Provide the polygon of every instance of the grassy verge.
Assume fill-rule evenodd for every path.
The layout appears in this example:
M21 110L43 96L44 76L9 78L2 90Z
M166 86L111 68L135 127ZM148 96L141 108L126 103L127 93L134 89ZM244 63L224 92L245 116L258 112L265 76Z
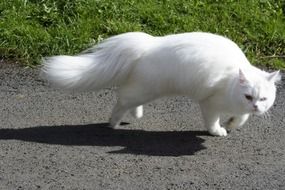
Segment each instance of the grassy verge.
M281 0L243 0L239 1L227 0L207 0L203 1L191 0L163 0L159 1L149 0L120 0L114 1L102 0L11 0L9 1L0 1L0 57L11 59L15 59L25 64L34 65L40 63L41 57L58 54L72 54L77 53L95 44L100 40L106 37L129 31L143 31L155 35L163 35L173 33L196 31L204 31L216 33L227 36L237 42L252 62L257 65L285 69L285 3Z

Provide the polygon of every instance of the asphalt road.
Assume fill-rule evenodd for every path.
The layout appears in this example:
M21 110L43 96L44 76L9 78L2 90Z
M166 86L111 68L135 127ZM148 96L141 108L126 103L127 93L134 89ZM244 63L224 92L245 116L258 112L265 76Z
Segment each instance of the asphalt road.
M38 69L23 68L13 64L6 64L0 61L0 189L6 190L63 189L91 189L202 189L285 189L285 80L281 82L278 87L277 99L267 118L253 116L243 128L233 131L226 137L212 137L205 132L198 106L186 97L165 98L146 105L144 118L137 120L128 115L124 120L125 124L114 130L106 128L108 119L115 101L114 93L110 90L103 90L97 93L92 92L76 94L69 94L52 89L38 78Z

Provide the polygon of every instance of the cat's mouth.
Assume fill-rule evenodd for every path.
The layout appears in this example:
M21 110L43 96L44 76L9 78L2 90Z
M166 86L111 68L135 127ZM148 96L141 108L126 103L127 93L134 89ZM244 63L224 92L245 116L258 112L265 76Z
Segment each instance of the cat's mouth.
M265 111L257 110L256 109L251 112L255 115L262 115L266 112Z
M251 110L251 113L255 115L261 115L265 113L266 111L267 110L261 109L259 109L261 108L257 106L253 106Z

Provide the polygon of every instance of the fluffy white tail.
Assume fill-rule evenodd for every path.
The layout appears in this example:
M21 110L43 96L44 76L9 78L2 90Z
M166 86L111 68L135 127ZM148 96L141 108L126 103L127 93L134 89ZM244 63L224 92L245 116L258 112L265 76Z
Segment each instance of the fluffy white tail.
M131 33L127 33L115 36L105 40L103 42L79 55L73 56L56 56L44 59L41 73L41 77L50 82L54 87L66 90L76 91L97 90L114 85L120 85L126 78L138 59L154 45L154 37L144 33L136 32Z

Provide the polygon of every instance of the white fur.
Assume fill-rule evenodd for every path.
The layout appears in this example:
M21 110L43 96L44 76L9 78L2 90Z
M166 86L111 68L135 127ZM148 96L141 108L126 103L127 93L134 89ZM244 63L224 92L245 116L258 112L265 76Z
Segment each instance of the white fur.
M134 65L141 57L152 45L153 41L151 35L135 32L137 33L128 33L121 35L115 36L106 40L102 43L92 48L77 56L56 56L45 59L41 75L55 87L66 90L77 91L99 90L106 87L121 84L128 76L129 72L133 67Z
M111 128L117 126L126 112L132 110L133 115L139 118L143 115L142 105L159 97L173 95L186 95L199 103L205 123L205 126L212 135L227 136L227 131L219 125L219 118L221 114L228 113L234 116L228 128L240 126L244 124L250 114L254 113L261 114L267 111L272 105L275 99L275 82L280 80L279 72L268 73L252 66L238 46L229 39L214 34L198 32L170 35L163 37L154 37L144 33L134 32L111 37L83 54L75 56L57 56L46 59L43 64L42 76L55 86L62 89L75 91L98 90L111 86L118 86L118 101L113 111L110 121ZM245 95L252 96L252 101L248 100Z

